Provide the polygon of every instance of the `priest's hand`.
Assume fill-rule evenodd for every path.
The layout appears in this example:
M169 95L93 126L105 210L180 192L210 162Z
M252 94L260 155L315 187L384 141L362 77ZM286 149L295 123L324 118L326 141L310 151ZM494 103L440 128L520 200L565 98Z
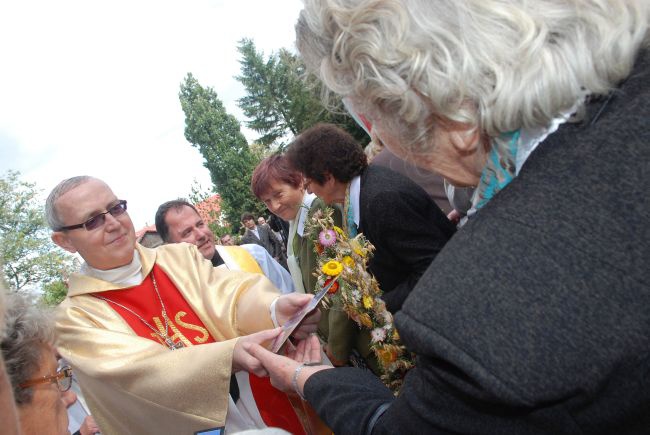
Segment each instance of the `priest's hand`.
M296 347L288 352L286 357L271 352L261 346L254 343L249 343L245 344L250 354L260 362L268 373L271 379L271 384L278 389L285 392L296 392L302 397L305 383L310 376L318 371L332 368L332 366L318 364L321 360L321 356L320 343L316 335L310 335L307 339L301 340ZM308 363L311 365L304 365Z
M243 370L253 373L259 377L264 377L269 375L261 363L253 356L249 352L251 344L259 345L274 339L281 333L282 328L276 328L274 329L261 331L250 335L239 337L234 347L232 359L232 373Z
M275 307L277 320L279 325L283 325L292 317L296 314L311 301L314 295L297 293L291 293L280 296L277 301ZM293 337L300 339L307 338L311 333L316 332L320 316L320 311L315 309L306 316L292 334Z

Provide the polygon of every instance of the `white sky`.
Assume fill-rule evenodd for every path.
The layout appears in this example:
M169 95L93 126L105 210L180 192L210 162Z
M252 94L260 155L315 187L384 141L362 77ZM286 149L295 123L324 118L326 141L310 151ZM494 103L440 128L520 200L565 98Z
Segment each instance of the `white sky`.
M213 87L229 112L243 122L243 115L235 103L244 93L243 87L233 78L240 73L237 41L245 37L253 39L257 48L267 55L283 47L294 50L294 25L302 5L301 0L165 0L61 1L2 0L0 7L0 174L10 169L20 171L22 180L35 182L45 196L60 180L76 175L90 175L106 180L118 197L129 200L129 211L137 230L153 221L157 206L166 200L188 196L195 178L206 191L211 185L208 171L203 166L203 157L184 139L184 117L178 97L180 83L190 71L202 85ZM250 143L258 134L242 129Z

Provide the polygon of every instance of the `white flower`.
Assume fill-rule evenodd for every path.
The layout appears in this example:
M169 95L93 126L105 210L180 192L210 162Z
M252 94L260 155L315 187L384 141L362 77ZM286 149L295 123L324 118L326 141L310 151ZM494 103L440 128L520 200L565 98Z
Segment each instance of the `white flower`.
M359 301L361 299L361 295L360 291L355 289L355 290L352 291L352 295L355 301Z
M381 342L385 340L386 336L386 330L382 328L376 328L371 331L371 336L372 342Z
M389 324L393 321L392 316L389 311L385 310L382 314L383 317L385 322L388 324Z

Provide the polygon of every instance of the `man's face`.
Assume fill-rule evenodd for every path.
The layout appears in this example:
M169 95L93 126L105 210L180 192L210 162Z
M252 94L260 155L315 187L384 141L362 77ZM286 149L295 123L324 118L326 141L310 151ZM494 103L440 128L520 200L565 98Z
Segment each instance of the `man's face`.
M129 264L133 258L136 238L133 224L127 211L115 218L109 213L105 214L105 221L103 225L89 231L82 227L73 230L59 231L53 232L52 237L53 241L67 251L73 253L78 252L89 265L97 269L108 270ZM108 186L100 180L92 179L77 186L59 197L55 204L58 215L65 226L75 225L86 221L90 218L106 211L117 203L118 199Z
M264 217L259 217L258 220L258 224L260 225L264 225L266 222Z
M254 219L250 218L251 219L244 220L243 223L246 228L252 230L256 227Z
M231 236L229 234L221 237L221 241L222 245L227 246L233 246L234 244Z
M19 417L23 433L63 435L69 434L67 408L77 400L76 394L70 390L61 393L56 382L34 385L32 400L28 403L18 406ZM30 379L36 379L57 374L58 365L56 357L51 347L43 345L39 368Z
M172 243L187 242L196 245L201 253L206 259L211 260L215 252L215 242L213 233L198 214L190 207L184 206L179 209L170 209L165 216L165 220L169 228L169 236Z

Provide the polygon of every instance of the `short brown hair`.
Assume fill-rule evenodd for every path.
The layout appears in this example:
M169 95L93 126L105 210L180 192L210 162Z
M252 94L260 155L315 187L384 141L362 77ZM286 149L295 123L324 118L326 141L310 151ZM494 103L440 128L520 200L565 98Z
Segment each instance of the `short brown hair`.
M253 171L251 182L252 193L259 199L268 191L272 182L277 181L287 184L294 188L299 188L302 184L302 176L300 172L292 167L290 163L286 157L279 154L275 154L262 160Z
M332 124L320 123L302 132L289 147L286 156L292 166L301 172L307 177L322 185L326 180L326 174L330 174L339 182L348 182L361 173L368 165L366 156L361 145L346 131Z

